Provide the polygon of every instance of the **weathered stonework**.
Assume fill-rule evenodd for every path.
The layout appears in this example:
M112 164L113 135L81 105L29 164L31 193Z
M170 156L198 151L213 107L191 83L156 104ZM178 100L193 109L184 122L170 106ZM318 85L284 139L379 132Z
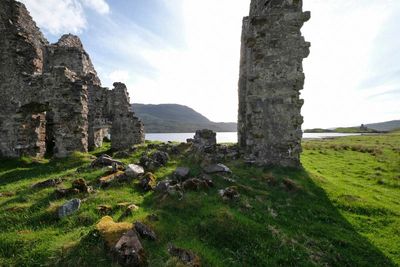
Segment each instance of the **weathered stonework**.
M0 102L1 109L0 118L0 156L15 157L25 155L42 157L46 153L50 153L57 157L64 157L75 151L87 152L89 148L94 148L100 146L104 137L111 132L112 147L116 149L128 148L136 144L144 142L143 125L131 110L128 94L125 85L118 83L114 84L115 89L110 90L103 88L88 54L84 50L81 42L78 37L71 35L63 35L56 44L49 44L35 24L24 5L13 0L1 0L0 5Z
M251 0L250 15L244 18L243 23L239 91L238 143L242 151L249 160L261 165L272 165L292 167L300 167L300 160L302 132L301 127L303 119L300 113L303 102L300 98L300 91L303 87L305 77L303 73L302 62L309 54L310 43L306 42L301 34L301 27L310 17L310 12L302 12L302 0Z

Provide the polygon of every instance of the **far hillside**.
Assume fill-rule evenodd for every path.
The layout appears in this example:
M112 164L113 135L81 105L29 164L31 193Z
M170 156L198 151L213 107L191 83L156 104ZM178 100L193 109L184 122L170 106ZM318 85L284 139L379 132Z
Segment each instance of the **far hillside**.
M329 129L317 128L312 129L308 129L303 132L308 133L319 133L326 132L347 133L375 133L390 132L395 130L400 129L400 120L392 120L394 121L380 122L381 123L362 124L361 126L349 127L341 127Z
M143 122L145 126L145 131L148 133L181 133L194 132L199 129L207 128L217 132L237 132L237 124L234 122L213 122L201 114L189 107L183 105L173 104L162 104L156 105L148 104L136 104L132 104L133 109L136 114Z

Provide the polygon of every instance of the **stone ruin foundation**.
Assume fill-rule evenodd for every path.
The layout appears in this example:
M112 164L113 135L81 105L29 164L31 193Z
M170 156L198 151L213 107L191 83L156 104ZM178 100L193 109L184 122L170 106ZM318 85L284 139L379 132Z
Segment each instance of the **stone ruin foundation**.
M19 157L23 155L42 157L48 152L56 157L64 157L75 151L86 152L91 149L101 146L104 137L111 133L112 150L127 149L136 144L144 143L144 132L142 123L131 110L129 98L126 86L121 83L114 83L114 89L110 90L102 86L88 54L85 51L79 38L73 35L63 35L56 44L49 44L32 19L24 5L13 0L0 0L0 7L0 126L0 156L7 157Z
M302 0L251 0L250 15L243 20L243 26L239 86L238 143L241 150L249 161L262 165L272 165L288 167L300 167L300 160L302 132L301 127L303 119L300 113L303 102L300 98L300 91L303 87L305 77L303 73L302 62L309 54L310 43L306 42L301 34L301 26L310 19L310 12L302 12Z

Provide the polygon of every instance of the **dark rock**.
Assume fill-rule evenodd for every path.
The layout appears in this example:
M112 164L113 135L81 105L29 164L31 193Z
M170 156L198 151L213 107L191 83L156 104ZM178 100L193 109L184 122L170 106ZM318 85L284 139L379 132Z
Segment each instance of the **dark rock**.
M125 173L122 171L118 171L118 172L99 178L100 186L104 188L112 184L113 182L120 181L122 182L127 180L126 177Z
M148 191L149 191L153 190L156 186L156 177L151 173L146 173L143 178L141 178L140 182L140 186L143 190Z
M152 240L156 240L157 238L155 232L149 228L149 227L142 223L137 221L137 222L134 223L134 227L136 231L142 238L146 238Z
M192 251L181 248L176 247L172 244L168 244L168 251L170 255L177 258L183 263L188 266L195 267L199 267L201 266L201 262L199 257L193 252Z
M228 187L225 189L219 190L219 193L221 197L225 200L235 200L239 199L240 195L237 190L237 187L233 186L229 187Z
M94 167L103 167L117 165L123 166L123 163L119 161L115 160L111 157L109 155L103 154L91 163L91 166Z
M72 184L72 188L79 190L80 193L90 193L91 189L88 186L85 180L81 178L74 180Z
M282 180L284 186L287 191L295 192L300 190L301 188L297 183L292 180L288 178L284 178L283 181Z
M97 208L98 212L102 215L106 215L111 213L113 208L112 207L111 205L101 205L97 206Z
M74 188L65 189L63 188L59 188L55 190L55 194L56 198L66 198L80 193L80 191L78 189Z
M180 180L184 180L189 174L190 173L190 169L187 167L180 167L176 168L176 169L174 173L174 177Z
M231 173L231 170L226 166L222 164L214 164L204 167L203 169L207 174L220 173Z
M124 266L147 266L147 261L143 247L138 237L136 231L130 230L122 236L116 244L114 248L115 253L118 263Z
M209 188L207 181L201 179L193 178L192 178L187 180L182 183L182 188L187 191L191 190L192 191L196 191Z
M214 187L214 183L212 179L209 175L205 174L204 173L201 177L200 175L200 179L205 181L207 183L208 187Z
M1 192L0 195L0 197L11 197L15 195L15 193L11 192Z
M81 200L79 199L73 199L67 202L58 209L58 217L61 218L68 216L79 210L81 204Z
M146 217L147 219L148 220L152 222L159 221L159 219L158 215L154 214L150 214Z
M36 189L40 189L50 187L54 187L62 183L63 182L62 179L58 178L59 179L50 179L40 182L37 183L32 185L31 188Z
M153 161L157 163L160 166L165 166L167 163L169 159L169 154L163 151L155 151L157 152L153 153L151 157Z

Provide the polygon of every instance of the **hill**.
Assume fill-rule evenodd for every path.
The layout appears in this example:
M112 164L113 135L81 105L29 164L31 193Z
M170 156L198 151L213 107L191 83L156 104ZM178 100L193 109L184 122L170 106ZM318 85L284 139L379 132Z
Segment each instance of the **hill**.
M364 125L368 128L373 129L379 131L392 131L398 129L400 129L400 120L392 120L394 121L389 121L377 123L368 124Z
M173 104L148 105L144 104L138 104L134 103L132 106L137 116L141 118L145 126L145 131L148 133L176 133L193 132L199 129L206 128L218 132L237 132L237 124L233 122L231 123L213 122L201 114L189 107L183 105Z
M303 132L308 133L320 133L324 132L326 133L330 132L343 133L373 133L388 132L393 131L397 129L400 129L400 120L392 120L394 121L380 122L381 123L364 124L360 126L350 127L341 127L330 129L315 128L313 129L307 129Z

